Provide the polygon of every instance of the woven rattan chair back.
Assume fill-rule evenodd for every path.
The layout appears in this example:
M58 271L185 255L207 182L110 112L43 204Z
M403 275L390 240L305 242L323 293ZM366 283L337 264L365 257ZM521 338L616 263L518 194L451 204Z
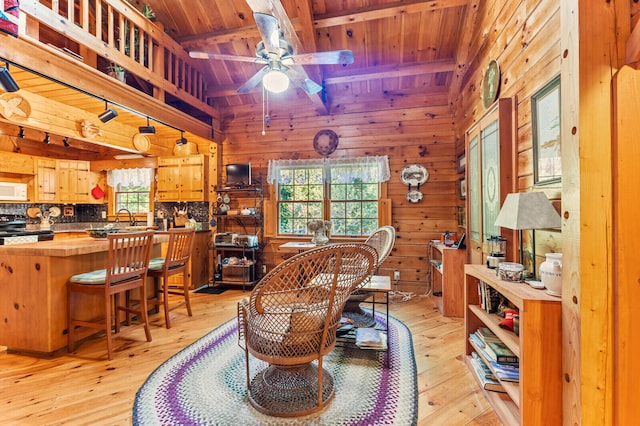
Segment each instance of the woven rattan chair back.
M255 286L248 301L239 303L239 343L247 353L247 381L251 403L260 411L277 416L297 416L316 411L323 407L333 395L333 380L327 371L322 372L322 357L335 348L336 334L344 304L352 291L365 282L377 263L377 251L367 244L331 244L299 254L278 265ZM252 381L249 376L249 353L271 365L269 373L260 372ZM277 403L286 393L289 404ZM318 366L309 366L313 360L318 360ZM266 375L272 382L266 386ZM311 399L307 395L318 395Z
M381 227L368 237L365 243L375 248L378 254L378 260L376 266L376 274L379 267L389 256L394 246L395 240L395 229L391 226L387 225Z
M149 304L156 307L163 306L166 328L171 328L170 316L170 312L183 306L186 307L188 316L192 316L192 312L189 295L189 290L188 267L195 240L195 229L191 228L173 228L169 230L169 240L165 258L151 259L148 275L154 279L154 293L149 300ZM168 277L178 274L182 274L182 288L170 288ZM169 294L173 295L182 296L182 300L178 302L170 304ZM162 277L162 284L159 282Z
M87 327L105 330L107 338L108 359L111 360L113 355L113 338L125 332L121 327L120 313L124 312L126 316L126 324L129 325L131 316L136 316L140 321L136 326L126 327L127 333L139 327L144 327L147 341L151 341L147 312L146 295L145 286L153 238L153 231L127 233L114 233L108 235L108 251L106 269L71 276L68 285L68 348L70 352L75 350L76 327ZM99 320L88 320L76 318L74 308L80 301L79 297L81 293L88 294L104 294L104 318ZM129 291L139 289L141 301L139 309L134 309L130 303ZM125 300L121 301L120 294L125 294Z

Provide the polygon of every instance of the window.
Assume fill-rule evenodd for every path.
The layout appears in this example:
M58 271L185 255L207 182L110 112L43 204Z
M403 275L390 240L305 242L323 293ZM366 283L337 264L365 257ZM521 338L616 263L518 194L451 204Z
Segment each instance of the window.
M380 183L389 179L388 157L368 157L364 158L331 160L295 160L271 161L269 167L269 181L276 184L277 234L282 235L308 235L307 223L311 220L328 218L332 224L331 234L338 236L363 236L372 234L378 227L378 201L381 196Z
M151 182L153 175L153 169L145 168L137 169L118 169L109 171L108 176L108 185L113 188L114 198L114 213L122 209L128 209L132 214L139 213L144 213L152 211L151 194Z

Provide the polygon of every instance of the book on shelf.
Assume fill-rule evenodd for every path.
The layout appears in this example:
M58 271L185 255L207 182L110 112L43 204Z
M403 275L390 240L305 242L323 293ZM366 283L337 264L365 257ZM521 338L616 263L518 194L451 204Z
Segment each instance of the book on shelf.
M515 382L519 382L519 367L518 365L499 363L491 360L490 364L493 371L498 378L503 381Z
M479 281L478 284L479 288L480 304L481 308L488 313L496 313L503 297L499 292L484 281Z
M486 342L485 349L488 355L490 360L495 361L500 363L513 364L518 364L519 360L517 356L502 342Z
M474 360L476 360L479 366L482 370L483 371L486 378L496 380L496 376L494 374L482 358L478 353L474 351L471 355Z
M473 345L478 348L485 348L485 344L480 338L477 334L473 333L469 335L469 339L472 344Z
M473 368L473 372L480 383L482 388L489 391L502 392L502 393L506 392L501 384L496 380L484 377L484 372L479 364L477 360L472 357L470 360L469 360Z
M488 327L484 326L477 328L477 330L478 336L485 342L491 341L492 342L500 342L500 340Z

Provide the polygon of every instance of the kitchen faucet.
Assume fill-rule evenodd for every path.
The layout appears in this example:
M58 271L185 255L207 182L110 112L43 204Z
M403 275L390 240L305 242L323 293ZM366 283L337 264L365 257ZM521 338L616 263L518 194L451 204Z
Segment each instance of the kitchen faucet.
M116 214L116 223L119 223L119 214L123 211L128 213L129 217L130 224L131 226L135 226L135 221L132 214L129 210L125 208L122 208L118 210Z

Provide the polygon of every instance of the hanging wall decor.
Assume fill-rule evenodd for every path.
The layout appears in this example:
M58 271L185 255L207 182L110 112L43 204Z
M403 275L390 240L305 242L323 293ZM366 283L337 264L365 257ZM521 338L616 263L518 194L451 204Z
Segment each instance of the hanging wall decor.
M423 199L423 195L419 187L426 182L429 176L429 174L426 168L418 164L411 164L413 165L408 165L403 168L400 174L401 181L408 186L408 191L405 197L410 203L417 203ZM416 186L416 189L412 189L412 186Z

